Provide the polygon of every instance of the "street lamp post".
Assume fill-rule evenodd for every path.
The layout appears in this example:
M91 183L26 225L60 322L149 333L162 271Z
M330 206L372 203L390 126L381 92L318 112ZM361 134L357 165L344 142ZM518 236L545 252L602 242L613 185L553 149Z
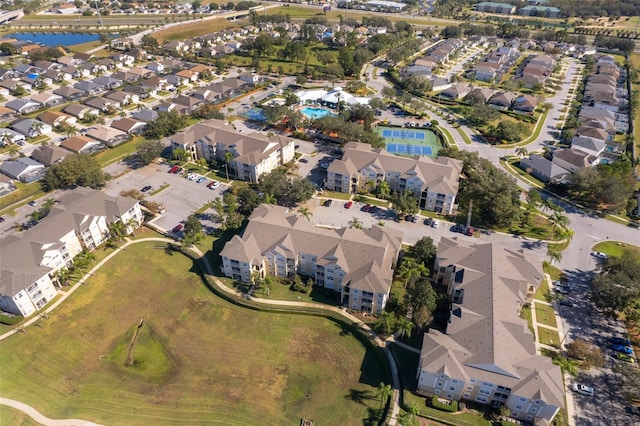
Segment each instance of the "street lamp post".
M570 327L564 335L562 339L559 344L560 348L562 348L562 345L565 340L569 334L572 330ZM576 327L572 329L575 330L582 330L582 328L580 327Z

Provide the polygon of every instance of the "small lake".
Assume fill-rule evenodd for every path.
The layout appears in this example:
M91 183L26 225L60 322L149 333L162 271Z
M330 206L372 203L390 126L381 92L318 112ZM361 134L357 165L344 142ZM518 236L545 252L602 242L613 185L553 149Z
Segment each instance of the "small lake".
M35 32L18 32L5 36L24 41L30 41L39 43L43 45L55 47L60 45L64 46L68 46L99 40L99 34L95 33L75 33L53 32L49 33Z

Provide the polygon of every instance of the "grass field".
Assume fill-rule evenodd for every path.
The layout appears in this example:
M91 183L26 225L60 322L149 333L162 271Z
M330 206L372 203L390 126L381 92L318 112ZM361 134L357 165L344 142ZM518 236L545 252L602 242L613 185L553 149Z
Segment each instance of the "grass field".
M34 182L27 184L20 182L14 181L17 188L17 190L0 198L0 216L9 212L4 210L15 203L22 201L26 202L30 199L38 198L44 194L44 193L39 182Z
M231 22L221 18L221 19L194 21L185 22L184 24L153 32L152 35L159 43L161 46L165 41L176 40L182 40L206 34L208 34L234 27L240 27L248 24L248 19L241 19Z
M592 250L602 252L609 256L616 257L621 257L625 252L629 252L634 255L640 263L640 246L625 245L627 244L611 241L604 241L606 242L601 242L595 245Z
M559 336L557 331L552 330L542 327L538 327L538 332L539 342L551 346L559 346Z
M557 327L557 325L555 317L555 313L552 306L547 305L539 303L536 303L535 307L536 319L538 323L553 327Z
M42 328L30 327L27 334L14 335L0 344L0 374L13 380L4 380L0 392L3 396L26 402L51 418L79 418L104 424L213 424L236 425L259 424L297 424L301 417L308 417L323 425L359 425L380 407L375 388L384 378L382 365L373 350L366 349L356 337L336 323L317 317L256 312L231 305L213 296L193 270L193 262L180 254L167 252L163 243L142 243L132 246L105 266L45 321ZM145 321L133 348L134 366L125 366L126 353L134 329L141 319Z
M18 426L36 426L40 424L27 415L19 411L9 407L0 404L0 418L3 424L7 425Z

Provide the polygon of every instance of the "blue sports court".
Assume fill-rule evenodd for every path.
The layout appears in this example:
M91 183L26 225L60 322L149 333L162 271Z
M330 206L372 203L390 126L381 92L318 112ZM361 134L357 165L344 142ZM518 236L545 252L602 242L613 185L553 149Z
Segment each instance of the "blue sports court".
M385 138L401 139L412 140L418 140L423 141L426 139L424 131L403 130L383 129L382 132L382 136Z
M436 135L431 129L419 128L401 128L383 127L379 126L377 129L380 135L385 139L386 145L386 149L388 152L400 155L413 156L422 155L436 158L439 151L442 147Z
M391 153L395 153L403 155L419 155L432 156L433 152L432 147L430 146L417 145L403 144L390 143L386 145L386 150Z

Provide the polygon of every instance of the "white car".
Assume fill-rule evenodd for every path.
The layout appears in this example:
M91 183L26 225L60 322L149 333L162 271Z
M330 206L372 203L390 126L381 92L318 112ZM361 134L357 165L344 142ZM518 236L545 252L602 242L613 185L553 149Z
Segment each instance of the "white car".
M571 387L572 390L580 394L588 396L594 396L595 392L593 388L585 385L573 383Z
M592 252L591 254L592 256L602 260L606 260L608 257L605 253L599 252Z
M435 220L431 223L431 227L434 228L438 228L439 226L439 222Z

